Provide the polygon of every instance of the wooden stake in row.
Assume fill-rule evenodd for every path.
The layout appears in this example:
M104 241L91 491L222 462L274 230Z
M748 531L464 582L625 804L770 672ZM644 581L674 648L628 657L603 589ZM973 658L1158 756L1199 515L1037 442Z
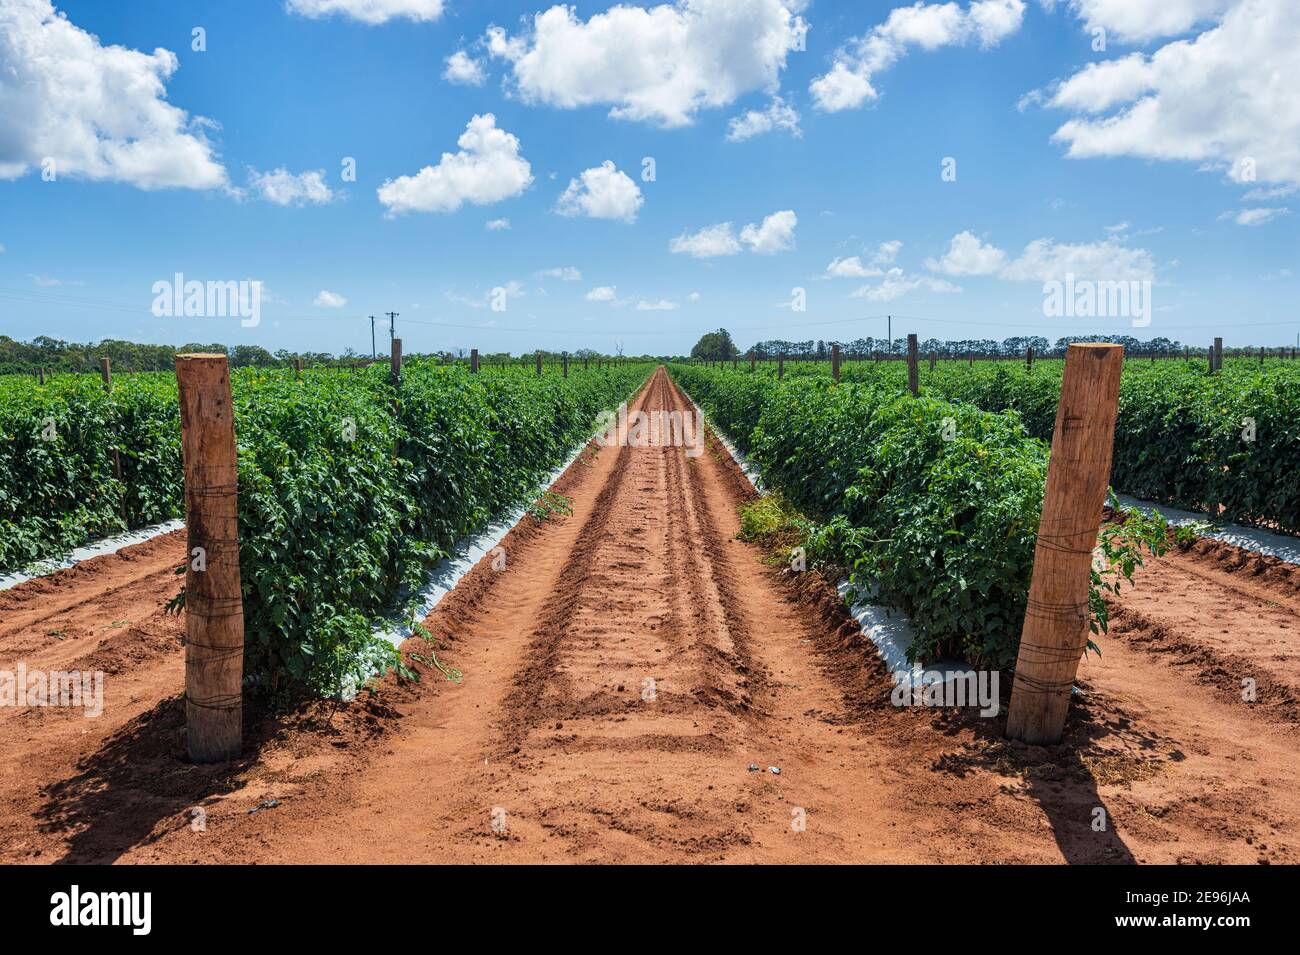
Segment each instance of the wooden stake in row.
M111 394L113 386L111 367L111 359L104 356L101 360L101 375L105 392ZM110 449L113 460L113 470L115 479L121 482L123 475L120 450L116 445L116 434L114 430L114 446Z
M237 758L241 753L244 632L240 575L236 451L233 408L227 356L219 354L181 354L175 360L180 406L187 531L185 696L188 752L194 762L215 762Z
M918 341L917 334L908 334L907 342L908 388L913 396L919 395Z
M1076 671L1090 635L1089 586L1092 560L1110 475L1123 353L1122 346L1111 344L1071 344L1067 351L1027 605L1019 648L1006 731L1008 737L1033 744L1055 743L1061 739Z

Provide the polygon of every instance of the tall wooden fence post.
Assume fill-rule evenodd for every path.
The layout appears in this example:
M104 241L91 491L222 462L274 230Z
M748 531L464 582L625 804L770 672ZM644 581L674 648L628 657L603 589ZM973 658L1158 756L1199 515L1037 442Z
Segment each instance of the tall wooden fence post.
M833 378L837 383L840 378L840 372L841 358L840 347L838 343L832 343L832 370Z
M236 446L228 358L220 354L180 354L175 359L180 404L187 533L185 694L188 752L193 762L216 762L237 758L241 753L244 628L239 561Z
M1214 338L1213 355L1214 370L1216 373L1222 370L1223 346L1223 339L1219 337Z
M913 396L917 396L919 391L918 344L917 334L908 334L907 342L908 388Z
M1071 344L1067 351L1031 581L1007 723L1007 737L1033 744L1058 743L1063 731L1073 682L1089 636L1090 609L1088 597L1091 566L1111 469L1119 387L1123 364L1123 346L1111 344Z
M402 354L402 340L394 337L391 341L390 366L390 381L394 388L400 388L401 378Z
M480 368L479 357L479 353L477 349L471 349L470 361L471 367L470 366L471 373L476 374L478 373Z

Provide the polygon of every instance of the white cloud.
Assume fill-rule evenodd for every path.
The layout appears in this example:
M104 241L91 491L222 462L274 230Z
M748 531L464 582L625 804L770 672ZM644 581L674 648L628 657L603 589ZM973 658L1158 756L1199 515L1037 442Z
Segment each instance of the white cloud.
M699 110L726 106L744 93L757 90L774 91L801 23L797 16L807 0L681 0L648 8L619 4L582 22L573 7L559 4L534 16L530 30L512 37L499 27L489 28L485 42L491 55L510 63L513 83L521 99L566 109L609 104L611 117L649 122L668 127L689 125Z
M472 58L462 49L445 58L446 67L443 75L444 79L451 83L460 85L481 86L485 83L486 77L481 61Z
M1123 233L1128 231L1130 227L1130 223L1127 221L1123 221L1112 225L1104 226L1105 231L1115 234Z
M312 19L316 19L338 14L372 25L381 24L395 18L403 18L415 21L434 21L440 17L444 9L444 0L287 0L285 9Z
M877 267L864 265L858 256L836 258L828 265L825 274L824 278L858 278L877 277L882 275L883 271Z
M939 293L948 294L961 292L961 288L945 280L924 276L906 274L902 268L894 267L886 272L882 281L876 285L864 285L852 293L852 297L863 298L873 301L891 301L917 289Z
M35 285L43 288L65 286L65 285L78 286L85 284L81 281L77 280L66 280L55 277L29 273L29 276Z
M952 237L947 252L940 260L926 259L926 268L951 275L986 275L995 273L1003 267L1006 261L1006 253L1002 250L985 243L968 231L964 231Z
M654 302L643 300L638 301L636 308L639 311L659 311L676 310L680 307L677 303L667 300L661 300Z
M536 273L537 277L545 277L554 278L566 282L581 281L582 276L580 270L572 266L566 266L540 271Z
M443 153L438 166L426 166L415 175L385 181L378 190L379 201L386 206L390 216L412 211L453 212L467 202L477 205L483 205L520 195L533 181L530 164L519 154L520 144L517 137L498 128L493 113L473 116L458 141L459 153Z
M148 54L121 46L101 46L98 38L74 25L47 0L5 0L0 5L0 179L16 179L52 159L56 176L128 183L142 189L180 188L207 189L227 186L227 176L204 132L217 124L167 103L166 83L178 67L177 55L161 47Z
M321 290L314 299L313 304L318 307L333 308L341 308L345 306L347 302L346 298L334 292L327 290Z
M1029 242L1019 256L1012 258L1003 250L978 238L967 230L953 237L944 256L939 259L926 259L926 267L934 271L956 276L994 275L1007 281L1040 281L1063 280L1068 272L1078 278L1110 281L1154 279L1155 267L1151 254L1146 249L1127 247L1114 235L1102 241L1089 243L1058 243L1047 237Z
M511 229L510 218L499 218L490 220L485 224L485 228L490 231L503 231Z
M791 210L783 210L765 217L760 225L748 224L740 232L740 241L750 246L753 251L762 254L773 254L794 249L795 239L794 231L797 224L797 215Z
M617 169L612 161L605 161L601 166L590 168L581 173L580 179L571 179L568 186L557 202L556 210L559 214L572 217L581 216L598 219L609 219L632 223L644 201L641 191L632 179Z
M1255 226L1262 225L1282 216L1289 214L1289 209L1285 207L1256 207L1254 208L1245 208L1235 213L1229 212L1223 214L1220 218L1232 218L1236 224L1246 226Z
M1149 252L1143 249L1126 246L1112 238L1100 242L1069 244L1042 238L1030 242L1019 256L999 271L999 277L1015 281L1061 281L1068 273L1080 278L1112 281L1154 279L1154 263Z
M594 302L612 302L617 300L616 287L611 286L592 288L585 296L586 300Z
M816 107L824 111L836 111L860 107L880 95L871 82L875 75L891 67L914 46L930 52L941 47L977 42L984 49L997 45L1001 40L1019 30L1025 7L1023 0L976 0L963 9L955 2L929 4L922 2L892 10L886 21L837 50L830 72L813 79L810 88Z
M872 257L872 264L876 266L880 266L894 263L903 244L900 240L889 240L880 243Z
M1259 187L1251 189L1242 196L1244 200L1258 201L1288 197L1300 191L1300 184L1286 184L1272 187Z
M795 109L787 105L781 97L777 96L772 98L768 107L763 111L750 110L730 120L726 140L733 142L743 141L753 137L779 129L787 130L795 138L802 138L802 132L799 126L800 117Z
M684 233L670 241L670 252L680 254L687 254L697 258L708 258L738 254L742 250L730 221L703 228L695 233Z
M1170 42L1149 55L1134 53L1120 59L1090 64L1053 88L1047 105L1086 114L1068 120L1053 134L1053 141L1064 145L1069 158L1126 156L1195 162L1210 168L1224 169L1239 183L1254 177L1263 182L1300 184L1300 110L1296 110L1294 91L1300 87L1300 18L1295 15L1294 0L1239 0L1224 12L1221 22L1192 39ZM1185 20L1193 5L1179 2Z
M698 291L693 291L687 296L688 300L692 302L696 302L701 299L701 295ZM2 251L1 247L0 251Z
M251 188L264 200L283 206L328 203L336 197L324 179L324 170L309 171L294 175L282 167L269 172L261 172L250 167L249 180Z
M1109 39L1115 39L1127 43L1142 43L1158 38L1183 34L1197 24L1218 16L1228 8L1234 0L1071 0L1070 7L1084 23L1085 29L1090 32L1098 28L1104 29Z

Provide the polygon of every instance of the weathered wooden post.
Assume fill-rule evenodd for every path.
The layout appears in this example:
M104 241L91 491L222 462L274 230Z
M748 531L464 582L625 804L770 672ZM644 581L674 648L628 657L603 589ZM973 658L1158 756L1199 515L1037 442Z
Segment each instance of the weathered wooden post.
M568 356L566 352L562 357L562 365L563 377L567 379L568 375Z
M929 355L929 369L932 373L936 369L936 365L937 357L935 352L931 351Z
M750 371L751 373L755 372L756 368L756 357L755 353L751 350L750 357Z
M1032 369L1034 358L1034 350L1033 346L1028 346L1026 352L1026 367L1027 371Z
M477 349L471 349L470 362L470 367L471 373L475 374L479 373L480 368L479 353Z
M1215 369L1216 373L1222 371L1223 351L1223 339L1220 337L1216 337L1214 343L1214 353Z
M101 376L104 390L107 394L111 394L113 386L111 367L111 359L103 356L100 361L101 367ZM110 450L113 461L113 473L116 480L121 481L123 476L120 450L116 445L116 435L114 427L114 445Z
M44 366L38 369L39 384L44 385L45 383L45 371Z
M542 354L540 350L535 352L535 365L536 375L540 377L543 373L542 364Z
M241 753L244 629L239 559L236 446L228 358L220 354L181 354L175 360L180 405L187 534L185 688L188 753L192 761L203 763L235 759Z
M783 378L785 356L783 352L778 358L778 379Z
M1123 354L1123 346L1111 344L1072 344L1068 347L1039 528L1032 576L1018 656L1006 732L1009 737L1033 744L1058 743L1063 731L1073 682L1090 633L1089 589L1091 566L1110 474Z
M390 382L395 389L400 388L401 378L402 356L402 340L394 337L391 341L390 366Z
M838 382L840 378L840 372L841 358L840 347L838 343L832 343L832 355L831 353L833 379Z
M908 388L913 396L919 395L918 341L916 334L908 334L907 342Z

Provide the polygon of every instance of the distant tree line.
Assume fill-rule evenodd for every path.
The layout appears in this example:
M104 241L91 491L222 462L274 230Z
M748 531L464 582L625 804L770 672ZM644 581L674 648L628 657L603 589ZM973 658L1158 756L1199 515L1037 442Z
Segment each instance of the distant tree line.
M919 354L950 358L970 356L982 358L1023 356L1031 346L1040 357L1063 357L1069 344L1080 342L1110 342L1122 344L1128 354L1182 355L1184 347L1180 342L1162 337L1145 341L1129 336L1088 335L1060 337L1054 343L1041 336L1015 336L998 341L991 339L942 340L930 338L918 342ZM867 359L876 356L904 356L907 348L907 337L889 339L869 337L840 342L810 339L802 341L768 340L757 342L751 349L739 350L724 328L702 337L690 354L692 358L707 360L726 360L739 356L748 357L751 352L760 360L771 360L783 355L789 358L807 360L828 360L833 346L839 344L842 357L849 360Z

